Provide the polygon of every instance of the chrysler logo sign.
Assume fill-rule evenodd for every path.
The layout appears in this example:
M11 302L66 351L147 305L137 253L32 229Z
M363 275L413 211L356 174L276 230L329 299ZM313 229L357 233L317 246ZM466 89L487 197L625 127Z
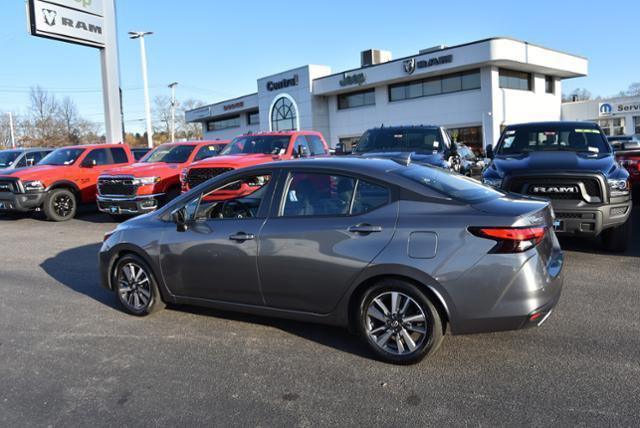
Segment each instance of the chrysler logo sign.
M411 58L403 61L403 69L407 74L411 74L417 69L421 69L428 68L439 65L450 63L453 61L453 55L443 55L445 56L435 57L423 60L416 60L416 58Z
M533 193L542 194L574 194L579 192L578 186L569 186L535 186L531 189Z
M268 91L273 91L282 89L287 88L293 86L297 86L299 82L299 78L297 74L291 78L287 78L277 81L267 81L266 87Z

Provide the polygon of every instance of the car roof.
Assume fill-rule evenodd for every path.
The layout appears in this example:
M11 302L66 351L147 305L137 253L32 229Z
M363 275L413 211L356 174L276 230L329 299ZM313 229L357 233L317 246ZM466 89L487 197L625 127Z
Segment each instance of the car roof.
M323 136L320 132L315 131L303 130L299 130L297 131L272 131L256 132L239 135L238 137L262 136L283 136L304 135L314 135Z
M56 149L83 149L104 148L114 148L127 146L128 147L126 144L112 143L99 143L97 144L76 145L59 147Z
M345 172L358 173L381 176L387 172L402 167L402 164L390 159L378 158L372 157L368 158L345 156L343 157L327 157L304 159L286 160L261 164L246 168L246 170L257 169L270 169L274 168L281 169L324 169L341 170Z
M507 124L506 129L510 129L522 127L551 127L560 125L565 126L578 126L584 128L591 128L595 129L599 127L595 122L581 121L542 121L540 122L531 122L508 125Z
M422 125L402 125L386 126L382 126L374 128L371 128L367 131L380 131L384 130L393 132L396 131L400 131L410 129L418 129L433 130L437 130L441 128L440 126L436 125L420 124Z

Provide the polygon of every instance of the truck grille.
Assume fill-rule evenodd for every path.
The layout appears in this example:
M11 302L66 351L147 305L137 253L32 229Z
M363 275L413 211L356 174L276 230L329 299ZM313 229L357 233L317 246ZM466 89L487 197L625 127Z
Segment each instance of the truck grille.
M133 184L133 177L101 177L98 181L98 194L102 196L135 196L137 191L137 186Z
M507 191L535 196L543 197L554 200L583 200L583 195L579 188L579 184L583 184L589 197L598 198L602 199L602 194L598 180L594 178L541 177L515 177L508 182ZM550 188L576 188L578 192L536 192L534 189L539 186Z
M193 188L199 185L212 178L222 174L233 170L233 168L194 168L189 170L187 178L187 181L189 188ZM233 190L240 187L235 185L227 188Z

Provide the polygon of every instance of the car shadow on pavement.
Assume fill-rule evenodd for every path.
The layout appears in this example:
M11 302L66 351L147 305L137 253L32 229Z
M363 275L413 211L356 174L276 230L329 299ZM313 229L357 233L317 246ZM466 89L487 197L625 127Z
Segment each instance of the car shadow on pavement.
M568 237L559 237L561 247L563 250L595 254L612 255L636 257L640 257L640 206L636 203L633 208L630 221L632 222L631 235L629 238L629 247L625 253L615 253L606 251L602 249L599 239L588 238Z
M47 274L62 284L75 291L85 295L100 303L115 309L120 309L114 294L110 292L101 286L100 281L98 262L98 254L101 244L96 243L63 251L53 257L47 259L40 266Z

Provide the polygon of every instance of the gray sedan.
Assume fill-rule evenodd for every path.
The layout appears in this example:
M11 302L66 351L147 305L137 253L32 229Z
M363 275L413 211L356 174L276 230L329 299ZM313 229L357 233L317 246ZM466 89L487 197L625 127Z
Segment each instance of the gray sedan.
M225 173L191 190L158 211L126 222L105 237L100 256L103 285L115 292L124 308L134 315L147 315L171 303L194 305L343 326L360 334L376 356L386 361L403 364L415 362L436 351L447 328L454 334L514 329L541 325L561 297L563 255L553 230L553 215L547 201L508 195L442 169L383 159L330 158L276 162Z

